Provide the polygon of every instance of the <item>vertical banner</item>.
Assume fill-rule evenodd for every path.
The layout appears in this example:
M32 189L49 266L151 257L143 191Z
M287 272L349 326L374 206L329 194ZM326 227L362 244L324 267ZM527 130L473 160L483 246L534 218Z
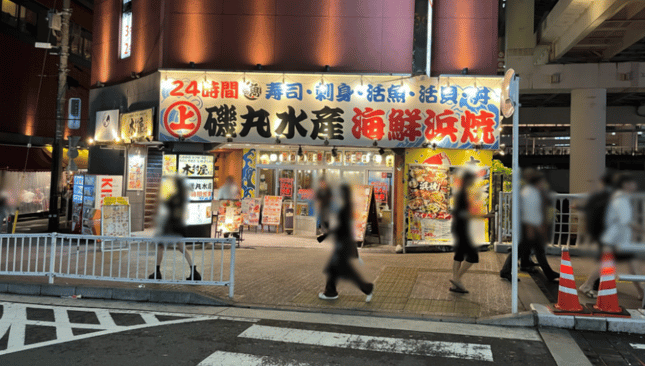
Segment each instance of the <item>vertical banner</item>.
M144 188L145 157L145 156L138 153L134 154L129 154L128 159L128 166L127 175L128 181L127 190L143 190Z
M255 196L256 172L256 158L257 154L255 149L244 149L243 155L242 178L242 192L241 196L244 198L251 198Z
M353 185L352 188L353 212L353 235L356 241L360 242L364 241L367 223L368 221L370 206L372 195L373 187L369 185Z

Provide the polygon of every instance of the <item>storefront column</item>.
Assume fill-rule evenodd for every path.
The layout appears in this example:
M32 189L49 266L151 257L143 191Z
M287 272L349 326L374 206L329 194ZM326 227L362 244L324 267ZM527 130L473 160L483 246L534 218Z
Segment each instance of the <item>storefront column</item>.
M571 121L570 132L570 193L579 193L590 192L597 188L597 182L605 171L606 125L606 89L577 89L571 91L571 106L570 117Z

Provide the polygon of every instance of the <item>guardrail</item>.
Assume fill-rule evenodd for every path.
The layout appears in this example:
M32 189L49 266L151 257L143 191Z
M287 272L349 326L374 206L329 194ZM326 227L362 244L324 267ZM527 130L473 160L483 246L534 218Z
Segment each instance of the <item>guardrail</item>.
M552 226L549 245L558 249L564 246L569 246L572 248L579 248L593 243L593 239L586 233L586 226L584 214L579 208L589 196L586 194L557 194L555 197L555 220ZM498 244L501 246L511 240L512 230L512 196L511 192L500 192L499 198L498 221L497 229L498 231ZM633 193L631 197L633 209L633 222L643 225L645 218L645 202L643 193ZM635 233L631 242L644 242L644 233Z
M229 286L229 297L234 297L236 238L213 239L209 238L172 238L91 236L84 235L53 234L14 234L0 235L0 275L35 276L45 276L49 278L48 282L52 285L55 277L124 282ZM186 280L192 273L183 253L175 248L182 248L188 252L193 263L202 277L202 281ZM161 279L148 279L149 275L156 271L156 261L160 250L159 243L165 243L163 249L163 259L160 266ZM229 277L224 280L224 266L229 266ZM225 249L230 249L230 257L225 256Z

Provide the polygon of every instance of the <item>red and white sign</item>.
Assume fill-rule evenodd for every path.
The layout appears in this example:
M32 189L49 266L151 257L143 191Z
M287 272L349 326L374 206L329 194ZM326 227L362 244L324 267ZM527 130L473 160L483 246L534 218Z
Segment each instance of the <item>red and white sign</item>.
M177 101L169 106L165 111L163 119L163 123L166 130L170 135L177 138L181 136L188 138L196 134L201 126L201 113L194 103L187 101Z
M102 205L104 197L118 197L122 196L122 190L123 176L103 175L96 176L95 199L95 203L96 209L100 209Z

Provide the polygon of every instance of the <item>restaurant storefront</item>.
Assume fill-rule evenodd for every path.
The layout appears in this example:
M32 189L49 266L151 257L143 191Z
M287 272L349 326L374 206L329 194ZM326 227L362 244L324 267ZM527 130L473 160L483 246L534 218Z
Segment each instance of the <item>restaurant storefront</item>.
M162 149L164 154L211 153L215 156L214 189L219 189L226 175L233 175L241 186L241 199L281 197L282 206L291 208L293 217L292 232L302 235L316 235L318 222L313 200L320 176L331 182L346 181L372 192L381 242L396 245L450 242L448 230L455 172L461 167L471 166L482 177L476 196L485 193L485 209L489 196L492 153L500 148L501 117L499 111L503 78L499 77L461 76L432 77L403 75L301 74L248 72L218 72L195 70L159 70L156 75L159 84L153 144L147 150ZM148 162L144 184L152 181ZM257 224L263 227L263 216Z

